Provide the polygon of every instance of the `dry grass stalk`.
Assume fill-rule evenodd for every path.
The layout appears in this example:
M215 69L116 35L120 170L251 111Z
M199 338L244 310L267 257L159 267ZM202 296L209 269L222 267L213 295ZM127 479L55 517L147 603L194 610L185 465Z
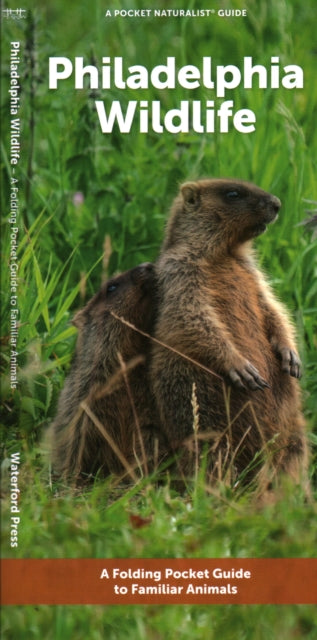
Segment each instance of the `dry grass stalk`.
M118 351L118 357L127 392L131 406L137 433L140 445L142 457L144 461L145 470L146 476L148 474L147 458L145 452L144 443L141 431L140 424L132 395L127 373L127 368L125 363L120 353ZM138 460L136 452L136 449L134 449L135 458Z
M196 392L196 384L194 381L192 388L192 393L191 402L193 410L193 420L194 442L195 464L195 479L197 482L199 470L199 444L198 440L199 420L199 409Z
M112 249L111 238L109 234L106 234L104 241L103 250L102 272L102 283L106 282L108 278L108 270L111 254L112 256Z
M113 439L108 433L106 429L92 411L84 400L80 405L87 415L97 428L100 433L105 439L117 456L123 466L134 482L137 483L139 479L135 473L132 467L123 455Z
M222 376L221 376L202 364L165 343L162 342L156 338L145 332L141 330L131 323L123 318L123 317L118 315L114 312L110 310L110 314L115 318L133 330L137 332L141 335L147 338L153 342L171 351L177 355L185 359L194 365L198 367L204 371L216 377L221 380L223 380Z

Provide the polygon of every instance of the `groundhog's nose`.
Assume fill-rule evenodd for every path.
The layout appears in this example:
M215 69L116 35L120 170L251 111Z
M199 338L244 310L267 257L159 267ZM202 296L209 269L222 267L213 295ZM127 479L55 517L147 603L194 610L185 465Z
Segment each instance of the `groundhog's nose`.
M267 194L262 200L261 202L262 214L267 222L271 222L277 217L279 210L281 206L281 201L275 195Z
M145 263L141 263L137 268L138 269L142 272L150 273L153 272L154 268L154 266L152 263L148 262L143 262Z
M148 262L146 262L137 266L133 269L131 273L132 281L136 283L140 280L142 280L141 281L150 277L154 271L154 267L152 263Z
M273 195L271 197L271 205L276 214L277 214L281 207L281 202L279 198Z

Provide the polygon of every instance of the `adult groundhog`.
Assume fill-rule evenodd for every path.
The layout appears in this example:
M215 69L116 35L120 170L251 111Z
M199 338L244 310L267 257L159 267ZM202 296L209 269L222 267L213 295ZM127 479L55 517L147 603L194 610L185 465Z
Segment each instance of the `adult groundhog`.
M262 457L254 458L262 450L266 462L271 461L272 477L279 471L285 472L299 482L307 463L307 447L297 379L300 375L300 362L296 352L293 330L282 305L278 303L256 263L251 240L265 231L267 225L276 219L281 204L278 198L247 182L225 179L207 179L183 184L172 208L161 253L156 266L159 301L155 337L177 351L171 351L157 344L152 347L151 380L163 428L173 450L183 451L183 441L193 435L193 383L195 383L194 401L198 406L198 426L196 417L196 436L206 440L209 432L209 461L212 474L219 475L229 468L249 477L261 468L265 484L268 478ZM179 352L212 371L213 375L182 356Z
M50 429L50 438L53 452L52 459L53 471L64 476L82 480L99 472L103 475L127 471L135 479L134 467L142 462L152 436L151 428L152 416L150 395L148 391L148 381L146 357L149 349L148 340L113 316L112 312L128 321L143 331L151 332L154 318L155 306L155 281L153 265L146 263L109 280L84 308L75 315L73 322L78 329L78 336L74 360L59 401L57 415ZM123 375L122 362L127 366L128 372Z

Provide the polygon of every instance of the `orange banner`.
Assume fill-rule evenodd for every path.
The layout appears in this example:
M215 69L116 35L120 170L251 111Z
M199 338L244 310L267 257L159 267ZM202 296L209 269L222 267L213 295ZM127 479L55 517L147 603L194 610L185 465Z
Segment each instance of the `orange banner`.
M317 559L284 559L3 559L1 565L2 605L67 604L103 604L107 605L140 604L317 604Z

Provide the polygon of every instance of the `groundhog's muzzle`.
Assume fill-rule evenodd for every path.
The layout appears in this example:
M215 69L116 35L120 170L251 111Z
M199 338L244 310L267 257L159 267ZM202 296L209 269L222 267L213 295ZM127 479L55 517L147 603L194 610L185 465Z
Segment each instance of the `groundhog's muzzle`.
M263 222L267 222L267 223L271 222L277 218L279 210L280 210L281 206L281 201L276 196L272 195L271 194L269 198L264 200L262 206L265 215L264 216Z
M155 279L154 274L154 266L151 262L146 262L141 264L134 268L131 272L131 279L134 285L141 285L143 291L149 291L153 288Z
M253 233L253 237L260 235L266 231L267 225L275 221L278 215L279 210L281 206L281 202L276 196L270 195L267 197L265 197L259 201L256 210L255 217L256 215L256 220L252 229Z

